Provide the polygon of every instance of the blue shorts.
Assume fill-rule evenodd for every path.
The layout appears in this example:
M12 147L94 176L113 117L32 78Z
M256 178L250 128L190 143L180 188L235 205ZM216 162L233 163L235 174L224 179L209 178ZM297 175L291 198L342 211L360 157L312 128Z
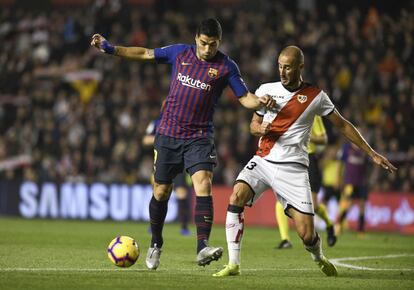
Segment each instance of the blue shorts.
M213 137L188 139L182 139L156 134L154 144L154 181L160 184L171 184L176 175L180 173L185 169L191 176L196 172L201 170L212 171L217 164L217 156Z

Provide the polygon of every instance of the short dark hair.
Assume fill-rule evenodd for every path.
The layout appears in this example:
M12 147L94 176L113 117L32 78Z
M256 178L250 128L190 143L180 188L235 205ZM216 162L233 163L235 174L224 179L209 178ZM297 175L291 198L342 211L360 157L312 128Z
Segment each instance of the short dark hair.
M222 29L220 24L218 20L213 18L209 18L202 21L199 25L197 29L196 35L199 36L203 34L209 37L216 37L221 40L222 34Z

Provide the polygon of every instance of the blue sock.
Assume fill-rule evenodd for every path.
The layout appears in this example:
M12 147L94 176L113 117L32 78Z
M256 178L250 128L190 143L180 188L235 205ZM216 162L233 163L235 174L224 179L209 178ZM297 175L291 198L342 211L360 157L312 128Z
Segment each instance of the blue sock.
M213 204L211 196L206 197L202 197L196 196L195 217L195 222L197 230L197 253L199 252L207 246L208 246L208 242L212 227L213 221Z
M163 244L162 232L168 208L168 200L162 201L157 201L154 196L153 196L150 202L149 207L150 221L152 236L151 243L151 247L154 247L155 243L158 248L161 248Z

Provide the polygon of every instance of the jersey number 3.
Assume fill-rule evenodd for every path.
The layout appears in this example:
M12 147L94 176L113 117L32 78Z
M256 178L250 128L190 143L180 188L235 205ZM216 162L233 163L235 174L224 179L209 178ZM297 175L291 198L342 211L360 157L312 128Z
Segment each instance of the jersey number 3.
M252 170L253 170L256 165L257 167L257 163L253 161L252 160L249 164L249 165L246 166L247 169Z

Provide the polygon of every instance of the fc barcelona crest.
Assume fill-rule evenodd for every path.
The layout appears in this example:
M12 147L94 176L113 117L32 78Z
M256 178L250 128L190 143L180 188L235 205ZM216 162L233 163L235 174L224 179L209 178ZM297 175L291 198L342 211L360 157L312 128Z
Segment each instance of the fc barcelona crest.
M300 93L297 97L298 101L303 104L304 103L307 101L307 96L305 95L300 95Z
M218 70L214 68L209 68L209 69L208 73L209 77L214 78L216 78L218 74Z

